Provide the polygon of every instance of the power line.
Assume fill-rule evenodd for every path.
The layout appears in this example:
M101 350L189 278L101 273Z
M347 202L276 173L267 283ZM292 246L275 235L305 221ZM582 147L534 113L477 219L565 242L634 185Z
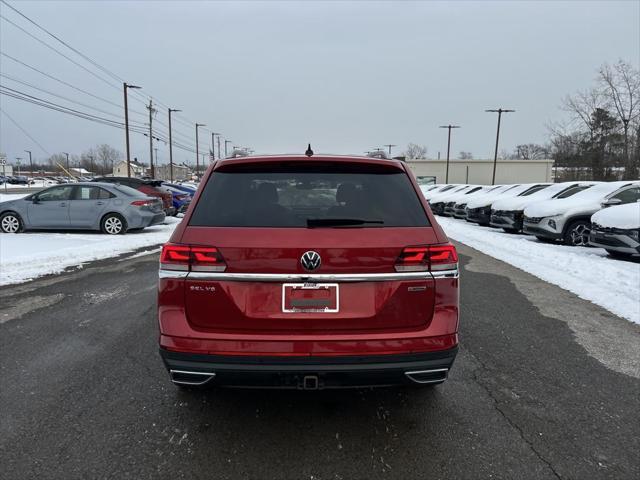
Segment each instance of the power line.
M1 55L48 78L66 86L80 92L109 104L122 109L122 105L104 98L82 89L65 81L58 78L20 60L4 52L0 51L0 55ZM141 115L145 115L141 112L133 110L131 111Z
M69 98L55 93L45 89L41 88L12 76L0 72L0 77L3 77L15 82L29 87L42 92L67 101L86 108L89 108L96 111L113 117L120 118L121 116L120 114L116 114L101 109Z
M118 122L99 116L66 107L26 93L0 85L0 94L56 111L101 124L121 129L124 129L124 123ZM194 154L196 150L179 142L173 142L174 146L180 149ZM134 126L129 128L134 132L144 134L146 133L146 128L142 127ZM163 141L167 140L159 135L158 136Z
M3 4L28 21L34 25L38 28L43 31L86 60L119 82L123 82L124 80L109 70L99 64L81 52L76 49L54 34L15 8L9 4L5 0L1 0Z
M63 57L80 68L81 68L98 79L104 82L108 85L119 90L120 87L115 85L89 69L77 62L34 35L30 33L15 23L0 14L0 19L4 20L20 30L27 35Z
M1 112L23 133L41 149L45 154L50 155L51 155L44 147L27 132L24 128L20 126L16 120L12 118L9 114L0 107L0 112Z

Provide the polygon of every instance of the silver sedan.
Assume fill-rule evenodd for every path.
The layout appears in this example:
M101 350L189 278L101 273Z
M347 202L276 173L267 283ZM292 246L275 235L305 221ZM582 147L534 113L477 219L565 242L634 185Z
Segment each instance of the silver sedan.
M150 197L139 191L124 185L94 182L81 182L72 184L55 186L19 199L0 203L0 230L4 233L15 233L25 230L67 230L71 229L88 230L100 230L104 233L113 235L124 233L128 230L140 229L163 222L165 218L162 202L158 198Z

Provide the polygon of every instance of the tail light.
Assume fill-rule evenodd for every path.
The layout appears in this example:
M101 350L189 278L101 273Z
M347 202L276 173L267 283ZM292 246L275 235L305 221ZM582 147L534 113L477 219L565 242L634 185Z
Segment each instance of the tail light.
M166 270L213 272L223 272L226 268L226 263L217 248L211 247L180 245L168 243L163 246L161 255L160 264L161 269Z
M449 243L444 245L405 247L396 262L395 268L397 272L418 271L430 271L449 270L456 269L458 264L458 259L456 250L454 246Z
M154 204L155 202L152 200L134 200L136 201L132 201L131 204L133 206L140 206L138 207L150 206Z

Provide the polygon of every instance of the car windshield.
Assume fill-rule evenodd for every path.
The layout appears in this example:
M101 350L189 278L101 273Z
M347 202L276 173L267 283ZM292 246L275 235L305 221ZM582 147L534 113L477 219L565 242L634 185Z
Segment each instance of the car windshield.
M383 169L376 170L357 168L346 169L339 166L327 166L311 169L307 166L283 171L256 170L250 171L215 172L207 183L191 219L190 225L226 227L231 226L256 227L378 227L382 226L405 227L429 226L427 216L407 175L402 171Z

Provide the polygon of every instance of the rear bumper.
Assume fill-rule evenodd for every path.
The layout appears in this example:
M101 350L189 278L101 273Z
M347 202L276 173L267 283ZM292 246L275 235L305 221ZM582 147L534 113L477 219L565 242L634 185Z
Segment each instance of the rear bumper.
M355 388L375 386L440 383L445 380L457 354L458 346L446 350L418 353L368 356L290 357L262 356L231 356L194 354L170 351L160 347L160 355L174 383L188 385L211 385L233 387L303 389Z
M640 255L640 243L624 233L612 233L594 229L591 232L589 238L589 243L591 246L604 248L610 250L633 255Z

